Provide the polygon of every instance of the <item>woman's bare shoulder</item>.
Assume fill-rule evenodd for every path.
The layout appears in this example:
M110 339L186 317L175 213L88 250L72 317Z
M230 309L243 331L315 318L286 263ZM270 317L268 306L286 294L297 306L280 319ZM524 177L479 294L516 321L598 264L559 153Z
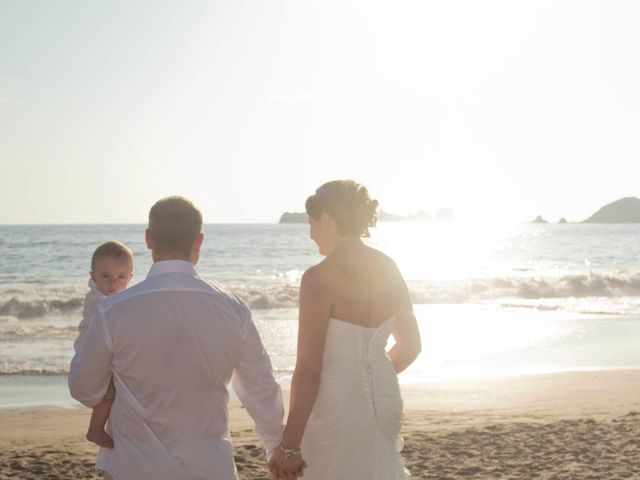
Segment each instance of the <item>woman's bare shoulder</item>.
M378 268L386 273L394 273L398 272L398 268L395 261L389 256L383 252L377 249L370 247L366 247L367 249L368 260L374 263Z
M317 290L326 288L331 268L331 266L327 264L327 259L324 259L323 261L307 269L303 274L301 278L301 288Z

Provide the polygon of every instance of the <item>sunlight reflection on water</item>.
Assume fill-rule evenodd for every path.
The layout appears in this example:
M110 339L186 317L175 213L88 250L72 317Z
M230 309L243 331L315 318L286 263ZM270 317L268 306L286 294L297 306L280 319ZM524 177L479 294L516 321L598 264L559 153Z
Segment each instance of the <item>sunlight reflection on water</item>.
M634 340L640 337L640 317L614 318L597 315L578 315L560 311L543 311L515 308L505 308L489 304L469 305L417 305L415 309L421 333L423 349L417 360L400 377L401 383L412 384L433 381L591 369L640 367L640 354ZM295 364L297 325L295 308L255 313L256 323L272 360L277 377L285 383L289 380ZM389 348L393 343L390 338Z

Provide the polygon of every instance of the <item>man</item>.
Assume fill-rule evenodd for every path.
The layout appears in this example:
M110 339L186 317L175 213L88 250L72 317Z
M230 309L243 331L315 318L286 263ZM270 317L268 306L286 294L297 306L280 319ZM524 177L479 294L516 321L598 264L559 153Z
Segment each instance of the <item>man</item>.
M72 396L90 408L100 403L113 376L116 392L108 429L114 443L114 449L100 449L96 467L105 471L105 478L118 480L195 479L226 480L237 479L228 425L228 386L229 382L255 423L269 459L281 442L283 407L280 389L272 375L271 365L251 318L250 311L241 300L200 279L195 268L203 241L201 213L191 202L181 197L168 197L159 201L151 208L145 237L154 261L146 279L133 287L113 295L102 301L70 365L69 385Z

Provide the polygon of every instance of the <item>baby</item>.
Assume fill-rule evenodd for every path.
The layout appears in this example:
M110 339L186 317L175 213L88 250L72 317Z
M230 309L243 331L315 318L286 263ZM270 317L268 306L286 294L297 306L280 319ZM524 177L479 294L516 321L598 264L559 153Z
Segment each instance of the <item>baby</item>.
M130 249L122 243L117 241L109 241L100 245L94 252L92 258L89 284L90 290L87 294L84 301L83 318L79 326L79 334L73 347L77 350L82 338L98 307L98 303L110 295L126 288L132 276L133 264L133 255ZM102 447L113 448L113 440L105 431L105 426L109 417L111 405L115 396L115 390L112 379L103 401L93 408L89 427L86 438L90 441Z

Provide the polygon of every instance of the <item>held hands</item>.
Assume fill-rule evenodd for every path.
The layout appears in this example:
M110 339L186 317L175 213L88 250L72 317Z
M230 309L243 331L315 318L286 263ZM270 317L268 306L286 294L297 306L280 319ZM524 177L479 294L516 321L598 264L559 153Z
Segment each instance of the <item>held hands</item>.
M272 456L268 464L272 480L293 480L303 476L303 471L306 467L306 463L303 459L299 450L289 450L281 446Z

